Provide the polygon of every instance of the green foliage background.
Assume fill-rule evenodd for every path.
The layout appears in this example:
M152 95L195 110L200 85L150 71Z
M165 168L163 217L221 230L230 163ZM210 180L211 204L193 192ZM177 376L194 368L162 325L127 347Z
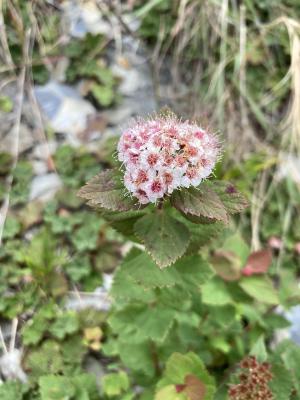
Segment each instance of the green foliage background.
M297 56L294 46L298 43L300 9L297 1L246 1L241 3L188 0L182 12L182 1L154 0L147 2L135 2L132 12L142 21L137 33L150 47L157 43L158 35L163 27L159 58L171 64L175 87L184 81L191 90L173 106L184 114L206 118L225 134L227 152L215 171L218 179L233 182L251 201L251 207L240 217L234 217L226 228L219 224L198 226L182 220L191 237L187 255L161 271L149 255L135 247L123 256L124 244L136 235L147 241L152 222L146 212L142 223L136 225L137 215L135 211L126 212L120 217L113 212L107 215L89 210L75 194L83 184L103 169L115 166L113 140L98 154L61 145L55 154L54 163L65 187L44 207L37 203L27 203L33 169L25 153L15 168L10 200L11 207L5 225L0 253L0 304L1 322L10 323L15 317L19 321L16 347L23 348L22 367L28 375L28 382L6 381L0 386L0 398L6 400L95 400L99 399L140 400L197 400L190 393L176 391L176 385L184 385L186 376L191 375L206 385L205 399L226 400L228 385L238 379L235 375L239 361L249 353L272 364L273 379L270 385L275 400L300 399L299 374L300 350L293 342L283 341L275 348L271 345L275 331L290 325L282 315L273 311L279 304L284 310L299 303L299 256L294 245L300 241L299 216L300 197L297 184L290 179L275 180L280 150L297 154L299 147L299 110L295 109L296 69L290 67ZM67 56L70 61L66 77L69 84L83 77L91 81L87 96L100 109L121 102L117 92L117 81L107 65L103 36L88 35L84 40L73 39L68 46L55 46L61 32L57 29L59 14L51 8L51 14L44 2L36 2L35 14L45 46L33 45L32 64L33 79L37 83L46 83L49 74L42 57ZM282 239L284 250L274 251L271 265L266 274L247 277L240 273L251 253L253 217L257 203L257 185L263 179L267 184L261 196L268 195L259 215L259 241L264 249L272 235ZM103 272L115 274L111 294L112 308L108 311L93 308L75 311L66 307L69 295L85 296L101 285ZM18 1L12 2L21 15L22 26L10 18L9 9L4 15L12 57L17 66L21 63L24 33L32 21L31 2ZM0 199L4 199L7 179L14 161L3 152L0 156ZM9 98L0 96L0 109L8 113L13 107ZM91 359L102 368L100 375L88 371L87 366ZM169 209L168 219L180 218L179 212ZM173 250L174 261L181 255L177 245ZM190 10L182 24L182 13ZM246 42L241 43L246 28Z

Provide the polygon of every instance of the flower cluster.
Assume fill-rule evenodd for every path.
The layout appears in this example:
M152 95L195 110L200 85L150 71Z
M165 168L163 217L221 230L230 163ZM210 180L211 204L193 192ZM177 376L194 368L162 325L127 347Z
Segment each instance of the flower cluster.
M273 396L268 384L273 377L268 363L259 363L253 356L249 356L240 363L240 367L244 370L239 376L240 383L235 385L231 385L229 392L229 396L231 400L273 400Z
M118 157L125 167L124 183L126 187L142 204L153 203L162 198L167 194L171 194L176 189L182 187L198 186L200 182L211 174L219 155L220 149L216 136L199 127L196 123L178 120L173 114L145 120L136 121L133 125L123 132L118 145Z

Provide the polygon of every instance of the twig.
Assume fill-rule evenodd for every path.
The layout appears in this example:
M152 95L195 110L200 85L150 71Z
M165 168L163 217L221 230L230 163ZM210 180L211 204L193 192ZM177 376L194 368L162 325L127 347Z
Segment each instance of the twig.
M3 15L3 0L0 0L0 40L3 50L3 58L5 62L9 67L13 68L14 64L12 58L9 48L6 32L5 27Z
M0 328L0 342L2 346L4 353L6 353L7 355L8 352L4 339L1 327Z
M9 177L7 178L6 187L6 193L4 197L3 204L0 210L0 244L1 246L4 227L5 222L9 207L10 199L10 194L12 186L13 181L13 177L14 171L17 165L19 148L20 130L21 117L22 113L24 96L24 88L26 72L26 68L23 67L18 78L18 84L17 82L18 89L16 99L16 108L15 115L16 113L15 123L12 129L12 134L15 140L14 141L12 151L13 161ZM25 39L23 57L26 58L28 53L29 45L30 41L31 29L26 32Z
M12 322L11 338L10 339L9 352L11 352L13 351L15 347L16 335L17 335L18 319L16 318L14 318Z

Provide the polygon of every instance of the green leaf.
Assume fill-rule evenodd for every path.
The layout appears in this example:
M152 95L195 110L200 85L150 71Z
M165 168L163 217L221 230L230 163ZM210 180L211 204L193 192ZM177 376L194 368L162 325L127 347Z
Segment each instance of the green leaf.
M216 221L214 220L221 221L227 223L228 221L228 216L223 204L217 194L212 191L206 183L202 183L198 188L191 188L184 190L176 191L172 194L171 199L171 204L185 215L190 216L207 218L209 220ZM201 223L201 219L199 222Z
M147 289L159 287L160 288L165 287L169 287L173 286L180 281L180 277L177 270L173 266L167 269L161 270L157 268L157 266L147 253L140 251L136 249L133 249L130 254L130 257L126 258L119 268L121 271L122 269L124 275L126 274L135 282L142 285L142 287Z
M256 342L252 348L250 354L256 357L256 359L260 362L264 362L266 361L268 356L266 348L264 335L261 335Z
M206 183L218 196L224 205L226 210L229 214L233 214L238 213L242 211L248 207L248 202L246 198L229 182L223 181L217 181L207 181Z
M92 206L99 206L112 211L126 211L140 207L139 206L136 201L127 196L119 174L117 170L112 169L103 172L97 175L89 181L86 185L82 187L78 193L78 196L88 200L88 204Z
M41 400L71 400L75 394L75 388L70 379L65 377L59 376L54 376L50 375L48 376L44 376L39 379L39 384L40 390Z
M226 281L234 281L239 279L241 274L241 265L239 257L234 253L230 251L218 250L212 256L210 260L213 267L217 275Z
M176 387L175 385L167 385L158 391L155 396L154 400L187 400L187 396L183 392L179 393L177 392Z
M155 295L153 291L145 288L140 284L134 281L131 277L127 272L126 268L122 267L119 267L114 275L112 287L110 293L112 297L118 301L122 300L125 301L136 300L144 302L150 302L155 300ZM130 262L126 265L130 266Z
M151 307L147 306L136 306L130 305L112 314L108 321L113 330L121 336L131 342L139 342L144 341L147 339L151 339L158 342L164 341L171 327L176 316L177 311L172 308L168 308L162 304L157 304Z
M99 391L97 385L96 378L93 374L89 373L90 374L86 373L73 377L72 378L72 382L74 385L76 389L76 395L74 400L99 400Z
M180 275L181 283L178 278L178 283L184 286L188 289L192 286L199 288L205 283L212 278L214 274L213 270L208 262L201 257L202 256L198 255L186 256L177 261L172 268L176 269Z
M140 332L146 337L151 339L157 342L163 342L171 328L175 318L177 312L173 309L167 308L163 305L159 304L151 308L148 308L136 316L135 323L139 328Z
M289 371L294 383L294 385L297 391L298 395L300 394L300 371L299 367L300 363L300 347L294 343L290 341L286 341L288 342L283 343L283 344L285 348L283 352L281 354L281 358L283 361L285 366Z
M195 400L196 398L194 392L196 382L199 390L199 400L212 400L215 392L215 384L214 380L207 371L201 359L195 354L190 352L186 354L175 353L171 355L166 364L166 368L163 375L163 379L158 384L158 389L167 387L173 384L179 392L185 392L186 398L190 400ZM155 400L163 400L161 389L157 394L160 397L155 397Z
M119 341L118 346L118 350L121 360L125 366L137 372L145 374L147 376L153 376L155 371L153 361L153 354L150 345L146 342L139 344L132 344L123 341Z
M219 278L216 277L206 283L202 286L202 300L204 304L212 305L217 306L221 306L232 303L232 298L228 289L225 283Z
M228 251L234 253L240 260L240 267L244 266L250 253L250 249L249 247L239 232L234 233L234 234L227 237L222 246L222 250Z
M8 216L5 221L5 223L3 233L3 239L11 239L15 237L20 231L21 229L21 225L17 218L11 217L13 216Z
M13 109L13 103L11 99L7 96L0 95L0 110L6 113L8 113L12 111Z
M1 400L22 400L23 398L23 393L27 391L28 389L26 386L17 381L8 381L0 384L0 396Z
M107 107L113 103L115 95L114 91L112 87L94 83L91 88L91 92L92 94L95 98L98 103L102 106Z
M69 334L75 333L79 328L79 324L78 317L76 313L72 311L67 311L69 312L64 312L63 314L58 316L55 322L50 326L49 331L53 336L59 339L63 339L64 338Z
M25 360L25 367L31 371L31 378L38 377L48 374L56 374L60 373L63 369L63 360L60 352L60 348L59 344L51 340L46 340L48 341L43 342L41 346L35 350L31 351L28 355Z
M273 377L269 384L269 386L274 396L274 400L289 400L292 391L294 386L293 383L293 379L289 370L282 363L278 361L272 361L271 366L271 370Z
M120 396L121 394L129 389L129 382L128 375L123 371L119 371L121 372L108 374L103 376L102 380L103 390L105 394L109 397Z
M275 290L271 280L265 276L251 276L249 277L244 277L240 280L239 284L242 289L250 296L256 300L264 303L274 305L279 303L279 300L277 292Z
M39 311L35 314L33 318L26 323L22 331L22 340L25 345L37 344L42 338L45 332L48 331L50 320L55 317L57 311L53 302L48 302L45 306L41 307Z
M175 262L178 258L182 256L186 250L189 242L189 232L185 225L167 214L162 210L161 210L153 214L146 215L137 221L134 226L136 235L142 240L145 245L146 249L160 267L163 268Z

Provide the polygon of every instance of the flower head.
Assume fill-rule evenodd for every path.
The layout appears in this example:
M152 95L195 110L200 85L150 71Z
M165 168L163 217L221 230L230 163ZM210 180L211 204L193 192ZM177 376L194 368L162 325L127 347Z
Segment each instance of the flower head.
M220 153L220 147L216 136L203 129L196 124L188 121L180 121L173 113L146 120L138 120L122 133L118 146L118 157L125 167L124 183L126 187L142 204L153 203L162 198L167 194L171 194L176 189L182 187L198 186L201 182L211 174Z
M273 377L270 364L266 363L259 363L254 356L249 356L240 362L240 367L242 370L239 376L240 383L233 385L229 388L229 398L232 400L273 400L274 398L268 384L272 379Z

